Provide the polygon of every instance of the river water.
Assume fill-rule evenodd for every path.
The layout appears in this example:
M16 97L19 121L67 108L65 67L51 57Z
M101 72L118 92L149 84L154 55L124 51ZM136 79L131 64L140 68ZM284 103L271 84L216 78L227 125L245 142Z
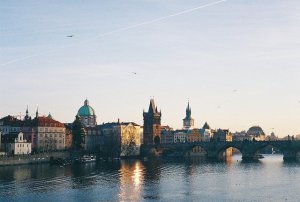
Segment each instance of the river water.
M300 201L300 163L284 163L281 155L269 155L257 162L247 163L241 162L241 156L234 156L225 162L207 162L203 159L196 158L188 159L145 161L133 160L129 161L103 162L80 165L72 165L63 167L53 166L47 164L0 167L0 201L85 201L202 201Z

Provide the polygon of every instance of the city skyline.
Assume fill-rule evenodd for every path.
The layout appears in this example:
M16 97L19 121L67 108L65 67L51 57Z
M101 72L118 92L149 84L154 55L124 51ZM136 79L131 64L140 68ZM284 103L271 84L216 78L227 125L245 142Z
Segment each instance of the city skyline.
M298 9L300 2L295 1L283 2L278 0L242 2L238 1L175 1L145 1L133 1L99 2L93 1L88 4L63 2L44 2L28 1L24 2L6 1L0 5L0 21L3 26L0 28L1 98L0 113L1 117L11 114L25 113L26 105L33 114L38 104L40 113L47 115L50 111L54 118L63 122L73 121L79 108L87 96L97 115L99 123L116 121L117 119L134 121L142 125L142 111L147 109L150 96L154 96L157 105L162 111L162 124L181 129L188 98L190 100L195 126L200 127L207 121L213 128L228 128L233 132L247 129L254 125L260 125L268 135L273 131L279 136L296 135L300 133L299 115L300 111L299 79L300 73L299 69L300 19ZM102 37L106 33L173 15L173 16L156 22L110 34ZM198 10L192 10L207 4L215 4ZM174 15L191 9L192 12Z
M86 101L88 104L88 106L91 106L94 111L96 116L98 115L97 114L96 110L90 105L89 104L90 101L86 98L83 105L80 106L74 116L74 119L72 120L63 121L54 117L53 118L53 114L50 110L47 114L47 112L41 111L38 105L36 106L35 110L31 111L28 105L26 105L26 110L23 112L25 113L19 112L19 114L9 114L1 116L0 114L0 118L2 118L8 115L15 117L22 120L25 118L26 114L32 117L36 117L37 114L42 117L44 116L45 117L50 116L55 120L59 121L63 123L72 123L75 119L79 112L82 106L86 105ZM128 122L128 121L136 123L140 125L143 125L143 119L134 121L130 120L124 120L119 118L119 117L115 120L111 120L109 121L105 120L99 121L98 117L97 117L96 117L96 121L98 124L122 122ZM231 130L231 129L227 127L221 128L222 129L229 129L232 133L237 132L248 131L249 128L258 126L263 128L262 129L266 132L267 131L262 126L258 124L253 124L246 128L238 130ZM213 127L211 128L216 130L220 128L221 127L216 127L212 125L207 121L203 121L203 123L197 124L191 127L192 128L201 128L207 123ZM181 122L181 126L174 126L167 123L162 122L162 125L171 127L175 130L180 130L185 128ZM193 110L192 109L189 99L186 104L187 104L184 114L186 115L186 111L189 106L189 110ZM269 135L275 131L275 128L271 128L269 133L267 132L266 135ZM285 137L289 135L291 136L294 135L299 135L297 134L288 134L286 135L280 135L277 137ZM151 100L155 101L153 96L149 98L150 104L151 106ZM147 111L148 109L147 107L143 109L143 113ZM161 108L158 108L158 111L161 111ZM183 120L182 118L181 121Z

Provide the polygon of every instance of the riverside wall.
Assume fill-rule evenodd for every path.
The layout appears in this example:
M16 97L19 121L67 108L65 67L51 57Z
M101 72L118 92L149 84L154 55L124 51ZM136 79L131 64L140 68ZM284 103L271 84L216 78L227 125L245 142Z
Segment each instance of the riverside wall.
M8 156L10 157L5 156L1 156L0 159L0 166L18 165L27 164L34 164L45 163L49 163L51 159L56 159L60 158L65 159L70 158L70 152L68 151L57 151L59 152L44 153L28 155L22 155Z

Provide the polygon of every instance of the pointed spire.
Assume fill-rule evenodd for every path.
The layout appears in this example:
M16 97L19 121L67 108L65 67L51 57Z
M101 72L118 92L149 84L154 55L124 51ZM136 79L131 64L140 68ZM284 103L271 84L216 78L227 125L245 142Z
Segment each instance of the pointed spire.
M50 112L49 113L47 117L51 119L53 119L53 118Z
M29 112L28 111L28 106L27 104L26 113L26 115L27 117Z
M203 129L210 129L210 127L208 123L206 121L203 127Z
M89 105L89 102L87 98L86 99L84 102L84 105L87 106Z
M148 111L153 113L157 111L156 110L154 99L153 98L151 99L150 100L149 110Z
M37 108L36 113L36 117L37 119L39 114L38 111L38 105Z
M189 99L188 102L188 104L186 110L186 117L189 118L191 117L191 108L189 103Z

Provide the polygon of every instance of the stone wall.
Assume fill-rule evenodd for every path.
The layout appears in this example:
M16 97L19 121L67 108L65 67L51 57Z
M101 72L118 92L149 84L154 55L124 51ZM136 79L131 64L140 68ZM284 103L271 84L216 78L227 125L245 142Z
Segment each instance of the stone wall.
M50 158L52 157L55 159L60 158L65 159L70 157L70 153L67 151L63 151L59 152L45 153L30 155L21 155L10 157L8 157L4 156L0 157L0 166L16 165L27 164L45 163L49 163L50 162Z

